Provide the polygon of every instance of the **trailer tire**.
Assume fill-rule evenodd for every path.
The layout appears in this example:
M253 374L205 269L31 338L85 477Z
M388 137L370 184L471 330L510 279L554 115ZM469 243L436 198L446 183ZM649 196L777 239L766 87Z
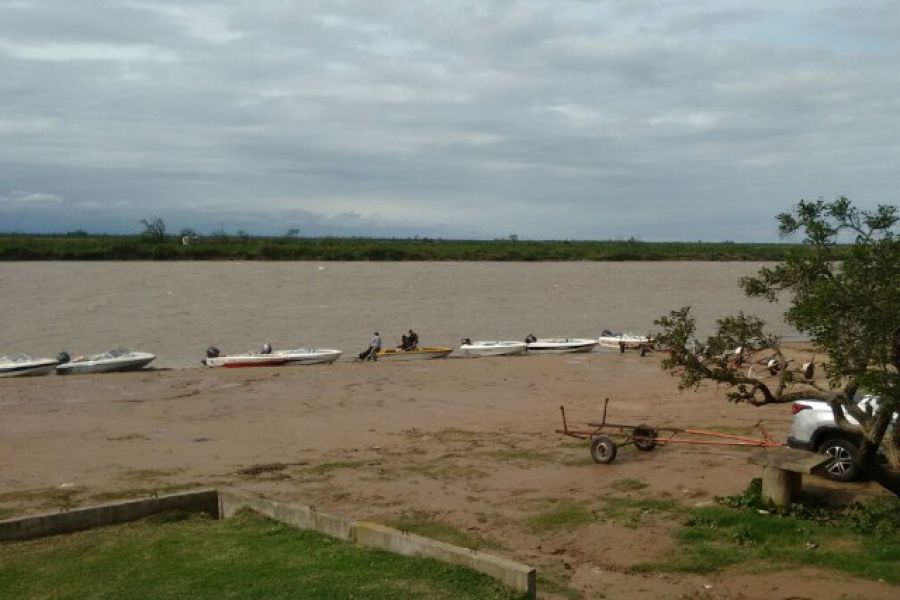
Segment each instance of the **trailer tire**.
M636 427L635 427L632 433L632 439L636 448L641 451L651 451L656 447L657 443L658 431L654 428L646 424L642 424Z
M602 464L606 464L611 462L615 459L617 452L617 447L615 441L611 438L607 436L597 436L591 440L590 451L592 457L595 462Z

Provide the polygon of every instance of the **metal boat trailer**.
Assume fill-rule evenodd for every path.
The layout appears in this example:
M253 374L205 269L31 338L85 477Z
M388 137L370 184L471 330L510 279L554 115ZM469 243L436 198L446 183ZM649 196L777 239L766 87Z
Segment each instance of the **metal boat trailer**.
M760 439L708 430L668 427L656 427L646 424L634 425L630 424L612 423L607 420L607 411L609 398L605 398L601 423L586 423L591 429L578 430L569 428L564 407L560 405L563 427L554 432L580 439L590 440L590 455L596 463L607 464L615 459L619 447L632 444L640 451L652 451L658 446L664 446L671 443L676 444L719 446L742 446L763 448L784 446L784 443L773 440L762 426L761 421L755 425L761 432Z

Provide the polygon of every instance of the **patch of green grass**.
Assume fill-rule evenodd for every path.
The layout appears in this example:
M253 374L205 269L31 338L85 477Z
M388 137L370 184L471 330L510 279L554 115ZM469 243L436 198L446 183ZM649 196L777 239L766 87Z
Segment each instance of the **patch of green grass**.
M564 597L568 600L580 600L584 597L583 593L578 590L572 588L562 581L562 577L558 577L544 572L548 569L542 569L537 575L537 587L541 593L552 594Z
M311 468L309 472L316 474L326 474L343 469L356 469L366 464L366 461L334 461L336 462L323 463Z
M548 508L539 513L528 518L527 525L533 531L538 532L562 529L573 529L594 522L597 518L594 512L587 506L583 504L564 500L553 504Z
M636 498L606 497L600 512L604 518L623 524L628 527L638 527L648 516L663 514L678 514L684 510L677 502L670 500L646 498Z
M649 486L649 484L642 480L630 478L624 478L613 481L609 486L614 490L622 492L635 491L643 489Z
M849 523L828 524L777 514L761 514L754 510L744 510L720 507L690 509L683 527L675 535L682 549L667 560L641 565L637 570L706 573L737 565L757 569L783 569L798 566L811 566L835 569L871 579L882 579L894 584L900 584L900 532L880 537L857 533Z
M446 458L441 458L434 460L424 461L405 467L405 471L438 480L455 479L478 479L488 476L487 472L474 466L453 461Z
M323 600L361 598L376 600L411 598L430 600L457 599L511 599L523 596L482 574L426 559L413 559L360 547L312 532L299 530L246 512L225 521L178 513L174 519L155 519L26 542L0 543L0 597L27 600L50 597L57 600L137 598L152 599L288 599Z
M39 509L68 509L78 506L80 501L79 496L84 492L84 488L76 486L63 488L55 487L37 488L7 492L0 494L0 503L21 503Z
M503 548L500 544L477 535L472 534L436 519L432 513L421 511L414 511L403 513L394 519L388 521L388 525L397 529L470 549L496 549Z

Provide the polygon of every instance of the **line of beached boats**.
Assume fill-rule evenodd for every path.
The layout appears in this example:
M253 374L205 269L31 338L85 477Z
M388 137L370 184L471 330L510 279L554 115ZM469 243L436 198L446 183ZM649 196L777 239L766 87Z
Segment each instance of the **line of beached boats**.
M651 339L646 336L605 332L598 338L537 338L530 335L522 342L516 341L464 340L458 348L439 346L418 346L411 348L383 348L374 353L377 360L414 360L444 358L454 352L457 356L470 357L509 356L528 353L539 354L590 353L597 345L621 350L650 347ZM55 358L34 358L27 354L0 356L0 377L45 375L54 372L61 375L80 373L100 373L141 370L156 358L152 353L131 351L121 347L95 355L72 357L63 351ZM324 364L336 362L344 352L336 349L304 347L286 350L276 350L266 343L260 350L227 355L221 354L218 348L210 347L205 358L201 362L208 367L232 368Z

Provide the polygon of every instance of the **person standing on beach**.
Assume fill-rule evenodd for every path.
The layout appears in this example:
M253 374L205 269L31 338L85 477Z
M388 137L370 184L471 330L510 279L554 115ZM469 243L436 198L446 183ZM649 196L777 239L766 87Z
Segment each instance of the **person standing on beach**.
M381 350L382 346L382 341L379 332L376 331L370 343L370 349L367 358L370 360L377 361L377 353Z

